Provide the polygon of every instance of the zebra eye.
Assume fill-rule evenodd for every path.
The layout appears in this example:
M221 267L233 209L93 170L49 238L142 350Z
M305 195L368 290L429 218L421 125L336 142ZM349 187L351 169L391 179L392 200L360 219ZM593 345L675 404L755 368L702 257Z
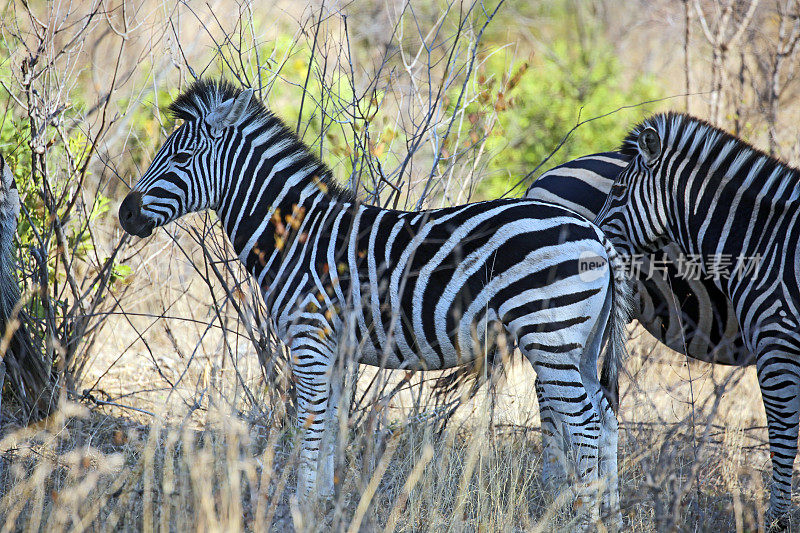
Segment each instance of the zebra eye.
M192 156L192 152L179 152L172 155L172 160L179 164L186 164L191 160Z

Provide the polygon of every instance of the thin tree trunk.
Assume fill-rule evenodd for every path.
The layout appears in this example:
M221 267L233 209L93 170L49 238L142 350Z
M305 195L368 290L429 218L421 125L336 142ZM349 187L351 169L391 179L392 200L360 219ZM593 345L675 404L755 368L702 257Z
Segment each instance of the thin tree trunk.
M685 83L685 109L687 113L690 113L690 96L692 93L692 81L690 63L691 23L692 25L692 10L689 3L689 0L684 0L685 31L684 34L684 61Z
M734 109L735 113L734 120L734 132L737 137L741 135L744 98L745 78L745 54L743 48L740 52L740 61L738 77L738 94L742 97L734 99Z

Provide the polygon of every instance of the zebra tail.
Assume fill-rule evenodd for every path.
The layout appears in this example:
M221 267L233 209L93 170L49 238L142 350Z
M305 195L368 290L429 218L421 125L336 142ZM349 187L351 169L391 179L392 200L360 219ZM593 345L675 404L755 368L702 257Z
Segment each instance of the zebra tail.
M618 381L620 369L627 357L626 345L627 333L626 327L630 319L632 292L631 286L625 272L624 263L611 242L604 237L604 243L609 261L611 277L611 312L609 317L610 327L606 327L605 332L607 338L605 342L606 352L601 368L600 383L615 413L618 411L619 401L619 392Z

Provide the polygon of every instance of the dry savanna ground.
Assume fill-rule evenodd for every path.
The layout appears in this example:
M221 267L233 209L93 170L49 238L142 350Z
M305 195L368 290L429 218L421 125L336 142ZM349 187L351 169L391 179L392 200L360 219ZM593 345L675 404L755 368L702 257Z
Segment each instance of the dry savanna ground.
M312 513L299 508L293 498L298 431L269 422L269 415L232 413L221 389L209 386L190 411L169 407L167 402L142 403L152 415L114 407L92 407L68 403L48 419L21 429L7 423L3 429L0 514L5 517L5 528L49 531L82 529L129 530L270 530L321 531L570 531L574 526L570 493L554 494L542 485L538 412L532 388L533 370L516 360L492 396L485 389L460 410L444 431L436 434L410 392L397 396L381 413L369 406L371 418L353 433L343 424L337 468L337 495L334 503ZM692 362L655 345L646 333L630 342L633 353L623 385L620 469L625 526L640 532L673 529L755 531L764 508L769 468L764 417L754 371L716 368ZM157 383L152 368L124 368L119 379L145 386ZM230 376L217 368L218 381ZM214 378L200 375L197 382ZM370 376L362 377L362 389Z

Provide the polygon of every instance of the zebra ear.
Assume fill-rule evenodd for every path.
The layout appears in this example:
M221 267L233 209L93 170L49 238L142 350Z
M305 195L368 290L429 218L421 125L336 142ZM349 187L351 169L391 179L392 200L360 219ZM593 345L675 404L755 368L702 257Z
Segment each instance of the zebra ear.
M653 163L661 154L661 140L659 135L654 128L647 128L638 135L637 142L639 150L647 164Z
M253 95L253 88L244 90L234 99L230 99L220 104L207 115L205 120L208 125L216 129L222 129L239 124L244 117Z

